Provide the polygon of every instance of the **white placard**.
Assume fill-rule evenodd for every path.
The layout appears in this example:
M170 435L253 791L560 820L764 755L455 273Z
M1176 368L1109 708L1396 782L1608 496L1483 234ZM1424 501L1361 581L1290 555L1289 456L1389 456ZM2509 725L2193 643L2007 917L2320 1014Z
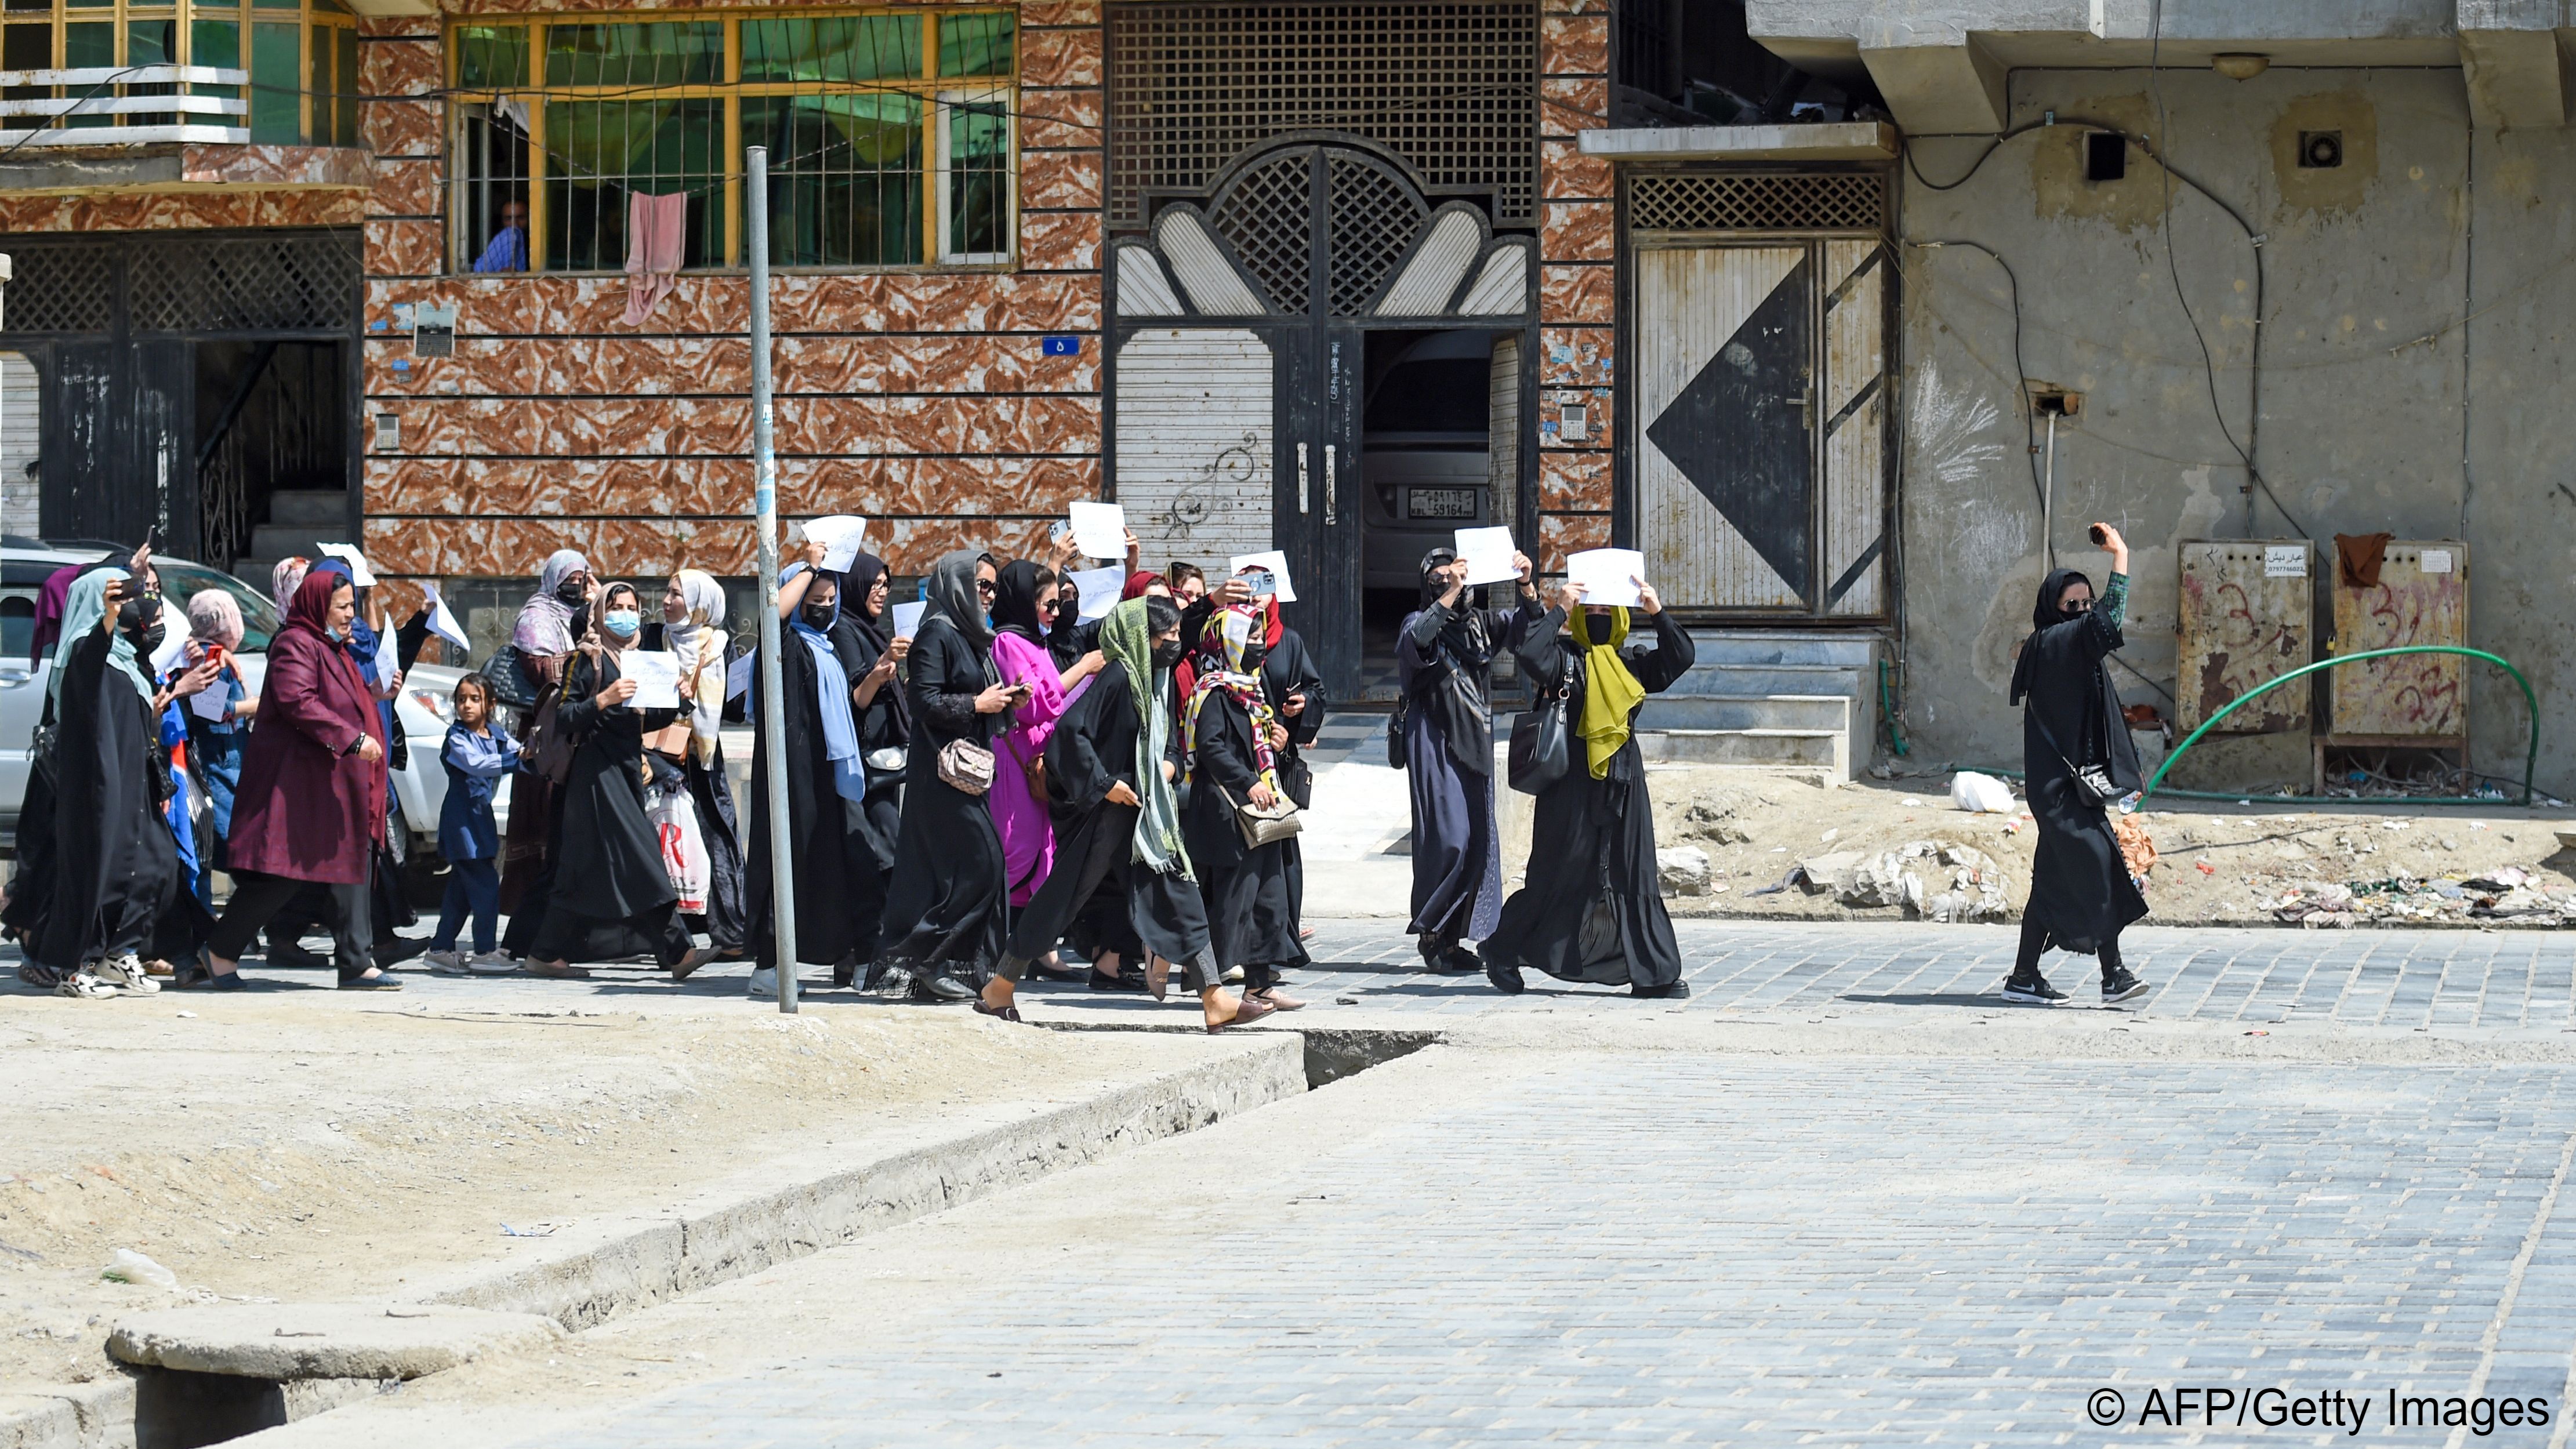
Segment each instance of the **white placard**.
M1517 550L1510 528L1505 527L1455 529L1457 555L1469 568L1464 583L1470 586L1518 579L1519 570L1514 560Z
M807 538L825 544L825 556L820 566L823 571L843 574L851 568L861 548L867 526L865 518L853 515L830 515L807 521L803 526Z
M191 636L185 628L171 628L165 617L163 642L151 655L148 662L150 675L156 681L164 679L182 660ZM165 615L171 612L165 607Z
M198 716L211 721L222 722L230 706L228 683L219 675L207 688L189 697L189 709Z
M1272 574L1276 581L1276 599L1282 603L1293 603L1297 600L1284 551L1273 550L1249 555L1233 556L1228 564L1228 577L1239 576L1248 571L1265 570Z
M320 544L319 551L326 556L341 560L350 568L354 586L363 588L373 587L377 581L358 547L352 544Z
M734 659L728 664L726 674L726 696L728 700L743 696L750 689L757 660L757 654L747 653Z
M641 711L679 709L678 685L680 673L678 655L669 651L638 650L625 650L617 656L621 677L637 684L635 692L628 702L631 708Z
M926 600L906 603L896 603L892 605L894 628L892 638L912 638L916 633L922 616L927 606Z
M2265 577L2304 577L2307 572L2308 559L2306 545L2294 544L2290 545L2267 545L2264 552Z
M1644 577L1643 555L1640 551L1620 549L1595 549L1575 553L1567 557L1568 581L1585 587L1584 604L1635 606L1642 602L1635 581Z
M1076 502L1070 505L1070 521L1077 548L1088 557L1124 560L1127 552L1126 538L1127 530L1122 505L1116 503Z
M1093 622L1103 618L1121 601L1126 574L1124 570L1115 566L1096 570L1072 571L1067 576L1079 589L1078 622Z
M428 628L432 634L455 645L459 651L470 654L470 641L460 622L445 603L438 587L434 582L425 582L423 586L425 606L429 612ZM463 659L465 666L471 668L471 657Z
M380 688L392 683L399 670L396 632L390 628L377 630L373 665L376 676L376 684Z
M2420 553L2419 566L2421 572L2427 574L2446 574L2453 571L2453 552L2446 549L2425 549Z

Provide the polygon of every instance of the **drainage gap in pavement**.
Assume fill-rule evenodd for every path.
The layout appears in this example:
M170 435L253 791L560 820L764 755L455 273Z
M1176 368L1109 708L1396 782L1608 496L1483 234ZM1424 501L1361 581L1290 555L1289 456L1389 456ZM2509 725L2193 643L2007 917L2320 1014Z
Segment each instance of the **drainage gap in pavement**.
M1310 1091L1411 1054L1440 1041L1441 1033L1428 1030L1299 1028L1304 1041L1304 1065Z

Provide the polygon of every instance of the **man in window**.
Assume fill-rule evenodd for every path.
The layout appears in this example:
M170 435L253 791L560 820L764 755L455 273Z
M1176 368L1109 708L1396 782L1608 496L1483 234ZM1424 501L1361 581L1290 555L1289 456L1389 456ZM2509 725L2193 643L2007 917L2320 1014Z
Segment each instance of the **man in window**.
M526 271L529 264L527 233L528 207L524 202L513 199L505 202L501 209L502 228L496 232L483 252L472 264L471 270L476 273Z

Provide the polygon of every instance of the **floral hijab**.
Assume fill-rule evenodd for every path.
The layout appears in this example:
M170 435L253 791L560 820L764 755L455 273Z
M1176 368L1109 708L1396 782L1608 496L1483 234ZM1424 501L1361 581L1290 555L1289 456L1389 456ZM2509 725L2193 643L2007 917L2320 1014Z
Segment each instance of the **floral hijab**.
M1220 690L1234 698L1250 719L1255 770L1264 784L1279 788L1269 730L1277 722L1260 679L1260 666L1267 647L1263 611L1248 605L1230 605L1218 611L1204 628L1195 657L1195 680L1186 706L1188 727L1184 764L1185 778L1194 778L1201 741L1201 718L1207 701Z

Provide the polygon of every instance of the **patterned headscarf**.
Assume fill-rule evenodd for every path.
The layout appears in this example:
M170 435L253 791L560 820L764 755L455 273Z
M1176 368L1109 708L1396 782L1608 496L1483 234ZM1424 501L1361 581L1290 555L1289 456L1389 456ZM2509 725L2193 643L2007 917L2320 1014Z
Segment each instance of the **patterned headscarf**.
M666 626L665 637L678 659L682 675L693 682L693 706L690 717L692 755L702 766L711 763L717 746L726 692L726 635L722 628L726 605L722 587L713 576L696 569L682 569L674 576L689 614L685 624Z
M574 645L570 627L575 607L563 603L556 595L561 585L571 574L590 570L585 557L577 551L567 548L556 551L545 561L536 589L524 603L514 627L512 643L522 654L534 657L552 657L570 653Z
M237 649L244 637L245 624L237 602L229 591L221 588L210 588L199 592L189 598L186 606L192 637L201 642L218 645L226 649Z
M285 614L311 567L311 560L302 556L290 556L280 560L272 569L272 595L281 615Z
M1219 690L1231 695L1250 717L1255 771L1265 785L1278 789L1270 727L1276 722L1259 677L1261 654L1266 649L1262 611L1248 605L1230 605L1216 612L1202 633L1196 657L1196 678L1188 704L1188 732L1183 770L1185 778L1194 778L1201 739L1201 716L1207 700Z

